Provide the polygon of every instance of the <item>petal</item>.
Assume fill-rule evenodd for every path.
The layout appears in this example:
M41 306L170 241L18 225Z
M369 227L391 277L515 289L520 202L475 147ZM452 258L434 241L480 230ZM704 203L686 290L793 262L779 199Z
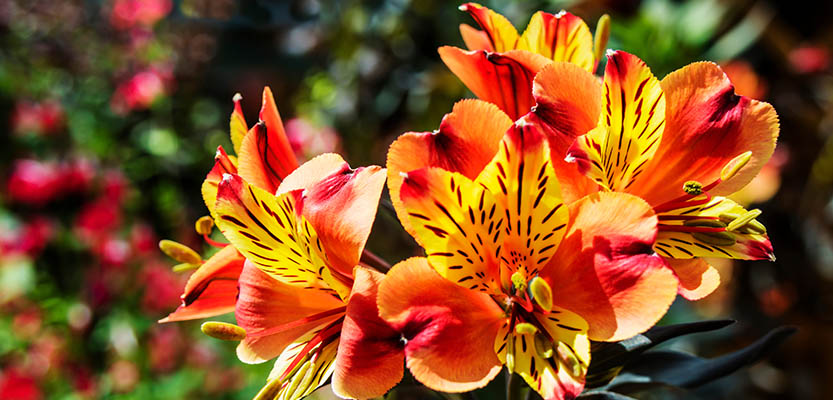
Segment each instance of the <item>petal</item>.
M503 52L515 49L519 39L518 33L510 21L503 16L487 8L475 3L467 3L460 6L460 10L468 12L483 30L487 37L493 51L499 52Z
M459 173L454 173L434 167L408 172L403 181L400 197L419 241L425 249L430 264L440 275L466 288L499 293L501 289L497 282L499 275L497 268L500 245L503 241L505 223L501 209L497 208L492 195L484 188Z
M467 48L470 50L479 50L494 51L487 33L472 27L466 24L461 24L459 27L461 35Z
M593 38L588 27L581 18L564 11L554 15L539 10L532 17L526 29L521 36L518 42L517 49L530 51L541 55L555 61L563 61L572 63L592 73L595 69L593 46Z
M679 279L680 283L678 289L678 293L688 300L698 300L703 298L712 293L720 285L720 276L718 270L710 265L704 260L699 258L685 259L670 259L666 258L665 260L674 271Z
M567 151L577 137L586 133L596 127L601 109L602 97L602 86L600 81L592 74L573 64L562 62L556 62L544 67L534 79L533 94L536 101L535 109L524 117L528 122L539 125L547 137L554 167L560 182L564 199L568 204L598 190L598 186L578 170L575 165L566 161Z
M222 179L224 174L233 174L237 173L237 166L220 145L215 155L215 164L206 177L201 187L201 191L203 196L204 201L212 217L216 219L216 214L214 211L219 183Z
M379 287L378 301L380 316L400 332L407 341L405 347L408 368L417 379L431 389L449 392L466 392L484 386L500 372L501 364L492 350L497 331L505 318L503 312L490 296L455 285L434 272L425 258L410 258L394 266Z
M330 268L337 269L343 275L350 276L358 263L374 222L385 179L385 170L377 166L360 167L354 170L337 154L320 155L302 165L285 179L279 189L279 193L296 189L305 189L303 213L318 234L328 259Z
M396 385L402 378L404 371L404 352L400 340L400 334L379 317L377 305L377 294L379 285L386 275L361 267L356 267L355 278L347 308L347 314L343 324L333 380L333 391L342 398L356 398L361 399L381 396Z
M495 350L500 360L507 364L509 370L521 376L531 388L547 399L556 399L575 398L583 389L586 373L590 360L590 342L587 336L588 324L579 316L567 310L556 307L547 316L535 315L538 326L542 326L551 340L546 339L540 334L510 332L509 323L502 325L495 343ZM539 352L545 346L549 346L553 351L551 356L547 357Z
M728 195L735 192L747 184L761 169L773 153L779 130L778 116L770 104L734 94L734 87L716 64L704 62L689 65L670 74L662 80L661 84L667 99L667 124L661 145L644 174L650 178L635 185L632 192L645 198L652 204L658 204L679 196L683 183L689 180L696 180L706 185L719 178L722 167L733 158L747 151L752 151L752 158L734 177L712 189L710 193L718 195Z
M302 205L300 198L300 191L289 192L277 197L249 184L236 175L226 175L220 184L215 208L218 215L217 224L227 239L247 258L269 275L287 284L310 289L314 289L345 297L349 291L346 280L335 276L329 267L321 244L316 233L307 220L298 214Z
M411 132L401 135L390 147L387 158L388 184L391 199L401 222L408 232L415 236L415 233L400 199L400 191L403 178L400 174L427 167L439 167L452 172L458 172L473 180L491 160L497 151L498 144L506 131L513 122L492 103L474 99L466 99L456 103L451 113L445 115L437 131L420 133Z
M270 89L266 86L263 93L263 103L260 113L260 121L252 127L242 140L238 154L240 174L245 180L256 186L274 194L283 179L299 166L287 138Z
M511 286L509 276L518 270L530 279L548 262L556 251L565 231L568 212L561 199L559 182L552 167L548 144L541 130L536 126L519 121L509 129L501 142L498 152L477 178L476 183L488 189L497 202L497 214L504 213L504 239L495 242L501 245L500 261L509 269L501 269L503 287Z
M230 118L230 135L234 150L235 150L235 154L240 154L241 147L243 138L246 134L248 130L248 126L246 122L242 111L241 104L242 96L238 93L233 97L234 108Z
M748 212L745 208L730 199L722 197L715 197L706 203L701 205L676 209L662 213L659 233L654 248L661 255L668 258L687 259L695 257L713 257L758 260L774 260L774 253L772 245L763 226L757 223L762 229L753 230L747 225L731 231L727 229L718 229L718 233L694 232L702 220L718 221L730 215L741 216ZM669 216L683 216L687 218L694 218L701 217L701 220L695 219L689 223L683 220L668 220Z
M622 193L600 192L586 197L570 205L570 220L567 233L552 261L540 274L548 281L553 291L554 303L579 315L589 323L589 338L593 340L616 341L630 337L651 327L662 317L676 296L678 281L673 272L651 248L657 233L657 218L648 204L637 197Z
M291 343L306 333L338 319L343 313L332 312L326 315L327 311L343 309L344 303L335 297L323 292L306 290L279 282L263 272L248 260L240 276L239 284L240 291L235 310L236 323L247 331L247 336L237 348L237 354L241 361L248 363L258 363L277 357ZM304 317L317 316L324 316L304 321ZM288 325L288 329L280 330L276 328Z
M227 246L211 257L190 276L182 295L182 304L175 311L159 322L167 322L187 320L211 317L233 311L238 294L237 281L243 268L245 260L233 246Z
M645 166L654 154L659 146L665 123L665 99L659 83L644 62L633 55L620 51L609 52L604 81L604 108L597 127L585 135L578 138L568 151L568 159L577 163L579 169L605 189L617 191L626 191L638 176L644 172Z
M534 104L532 96L532 83L536 73L551 61L542 56L530 52L515 50L504 53L493 53L481 50L467 51L455 47L443 46L438 49L441 58L448 68L479 98L492 103L508 114L511 119L515 120L527 113Z

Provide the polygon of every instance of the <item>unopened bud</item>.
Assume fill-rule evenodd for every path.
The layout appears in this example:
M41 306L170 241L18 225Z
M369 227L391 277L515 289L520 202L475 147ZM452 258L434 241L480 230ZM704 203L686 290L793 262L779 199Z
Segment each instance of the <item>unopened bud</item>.
M160 250L173 259L182 263L197 264L201 264L202 260L198 253L192 249L180 243L166 239L159 242L159 246Z
M211 321L201 324L201 330L204 334L217 339L229 341L240 341L246 338L246 331L242 328L233 324L222 322Z
M529 289L528 291L530 296L540 308L546 312L552 311L553 302L552 291L549 284L542 278L536 275L529 283Z
M207 235L211 234L214 224L214 220L209 216L203 216L196 221L195 225L195 229L198 234L203 235Z
M734 176L750 161L752 154L751 150L744 153L739 155L727 163L723 168L721 172L720 177L722 181L726 181Z

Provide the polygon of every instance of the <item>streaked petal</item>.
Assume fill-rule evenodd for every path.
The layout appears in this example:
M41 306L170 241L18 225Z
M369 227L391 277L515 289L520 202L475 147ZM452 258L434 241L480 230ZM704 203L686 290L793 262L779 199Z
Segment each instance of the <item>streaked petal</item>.
M206 177L201 187L201 190L204 201L212 217L216 219L216 214L214 210L217 194L219 184L225 174L237 174L237 164L227 154L223 148L219 146L215 155L215 164Z
M401 135L390 147L387 158L388 184L391 199L401 222L408 232L415 235L408 216L399 197L403 178L400 174L427 167L439 167L448 171L460 173L473 180L497 152L498 144L506 131L513 123L505 114L493 104L475 99L466 99L456 103L451 113L445 115L437 131L420 133L411 132Z
M248 363L259 363L276 357L282 353L287 346L306 333L332 322L342 316L344 312L326 314L322 317L305 321L304 318L343 308L344 303L335 297L324 292L312 291L281 283L263 272L249 261L247 261L240 276L239 282L240 290L235 309L236 323L247 331L247 337L238 345L237 354L241 361ZM297 321L302 321L293 325L287 325ZM285 325L287 329L281 330Z
M347 308L347 312L342 328L333 378L333 391L341 397L363 399L381 396L396 385L402 378L404 371L404 350L400 340L400 334L379 317L377 305L377 295L379 285L386 275L361 267L355 267L355 280Z
M312 331L289 345L276 362L269 376L269 380L265 389L271 386L273 380L279 380L279 385L273 386L274 393L265 396L259 393L258 399L300 400L310 394L328 380L335 370L335 361L339 344L338 338L321 343L308 350L309 344L319 332ZM300 353L306 350L305 354Z
M718 270L701 258L683 259L674 259L666 258L665 260L674 271L679 279L680 283L678 289L678 293L685 298L692 301L701 299L712 293L720 285L720 276Z
M644 173L647 179L635 185L632 192L645 198L652 204L658 204L679 196L683 183L689 180L696 180L706 185L720 177L721 170L728 161L747 151L752 151L752 158L734 177L712 189L710 193L717 195L728 195L735 192L747 184L761 169L773 153L779 130L778 116L770 104L734 94L733 85L716 64L704 62L690 64L666 76L661 83L667 99L667 124L660 147Z
M532 96L532 83L536 73L551 61L540 55L524 51L514 50L503 53L491 53L483 50L467 51L455 47L443 46L438 49L441 58L446 65L478 98L492 103L508 114L511 119L515 120L527 113L534 104Z
M575 143L568 151L568 158L577 163L578 168L605 189L625 192L644 171L645 167L659 147L665 124L665 100L660 84L643 61L632 55L621 51L609 52L605 73L603 109L598 126L587 134L578 138Z
M217 224L227 239L247 258L269 275L287 284L339 295L344 299L349 291L347 281L340 276L336 277L328 266L321 242L307 220L300 215L302 204L300 191L289 192L277 197L249 184L236 175L226 175L219 187L217 202L215 208L218 215Z
M377 166L360 167L354 170L336 154L325 154L317 157L302 165L287 177L281 185L278 192L282 193L297 189L305 189L303 213L317 233L327 256L329 267L340 271L341 275L350 276L358 263L373 224L385 179L385 170Z
M544 67L534 79L533 94L536 101L535 110L523 118L529 122L540 125L547 137L554 167L560 183L564 200L569 203L598 190L598 185L580 172L575 165L565 160L568 148L574 143L575 139L593 129L598 123L602 102L602 84L594 75L573 64L562 62L556 62Z
M412 258L396 264L388 273L379 288L378 304L381 317L386 320L407 339L405 346L407 366L416 379L432 389L449 392L465 392L484 386L500 372L502 366L492 349L497 331L505 318L503 311L488 295L460 287L436 274L424 258Z
M582 19L565 11L554 14L538 11L532 17L526 29L518 40L517 49L530 51L544 56L554 61L563 61L572 63L590 72L595 71L595 64L593 48L593 38L588 27Z
M487 37L493 51L499 52L503 52L515 49L519 39L518 33L510 21L503 16L491 10L476 3L467 3L460 6L460 10L468 12L483 30Z
M233 246L227 246L212 256L190 276L182 295L182 304L175 311L159 322L169 322L205 318L230 312L234 310L238 292L238 279L242 270L245 259Z
M403 182L400 197L414 229L428 256L428 262L441 276L467 288L497 293L501 290L497 280L499 273L497 269L500 246L503 242L505 224L502 210L496 206L493 196L484 188L459 173L454 173L434 167L408 172Z
M657 218L648 204L637 197L622 193L600 192L586 197L570 205L570 220L567 233L551 263L541 272L541 276L548 281L553 291L554 303L579 315L589 323L589 339L605 341L622 340L648 329L662 317L676 296L678 284L677 278L661 257L655 254L651 247L657 234Z

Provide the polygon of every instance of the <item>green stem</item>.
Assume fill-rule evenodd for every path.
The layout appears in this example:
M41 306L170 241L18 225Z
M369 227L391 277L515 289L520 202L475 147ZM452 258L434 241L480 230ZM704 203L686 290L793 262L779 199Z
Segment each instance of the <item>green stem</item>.
M524 398L523 393L524 388L522 379L518 374L510 373L507 384L507 400L521 400Z

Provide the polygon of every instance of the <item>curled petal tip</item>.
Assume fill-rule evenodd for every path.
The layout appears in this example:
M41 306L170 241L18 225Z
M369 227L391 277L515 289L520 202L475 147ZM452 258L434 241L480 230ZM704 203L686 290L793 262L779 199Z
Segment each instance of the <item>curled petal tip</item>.
M236 92L232 99L235 103L240 102L242 99L242 95L238 92L237 94Z

